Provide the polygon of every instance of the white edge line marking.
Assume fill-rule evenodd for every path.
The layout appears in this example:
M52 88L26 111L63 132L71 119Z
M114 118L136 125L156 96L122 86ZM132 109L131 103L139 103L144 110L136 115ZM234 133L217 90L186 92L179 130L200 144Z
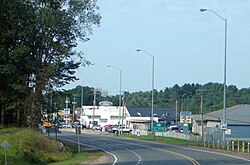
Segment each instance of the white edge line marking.
M115 165L117 162L117 157L112 153L102 148L89 145L87 144L81 143L79 144L83 145L94 148L99 149L105 152L114 157L115 160L112 165ZM61 138L57 138L59 139L69 141L75 143L79 143L72 140Z
M234 158L242 160L249 162L250 162L250 159L248 159L232 155L227 154L225 153L221 153L213 151L209 151L195 148L189 148L188 145L185 147L180 146L176 145L169 144L165 144L165 145L172 146L185 149L189 150L193 150L209 153L216 154L225 156ZM138 140L139 141L151 143L156 144L161 144L159 143L148 141ZM132 139L130 138L123 138L126 139ZM136 140L138 139L134 139Z
M250 160L248 159L236 156L223 153L221 153L213 151L201 150L203 149L190 148L186 147L188 148L182 147L180 148L184 148L189 150L193 150L209 153L216 154L225 156L239 159L250 162Z

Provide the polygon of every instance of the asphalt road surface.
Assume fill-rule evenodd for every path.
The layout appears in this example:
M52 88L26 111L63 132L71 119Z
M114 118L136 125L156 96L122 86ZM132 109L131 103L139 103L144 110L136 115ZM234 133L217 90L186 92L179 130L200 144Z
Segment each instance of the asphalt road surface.
M230 155L214 152L192 148L157 143L141 141L133 139L126 138L109 135L104 135L99 133L83 132L79 136L79 140L81 145L85 145L100 149L108 153L110 157L110 162L104 164L129 165L167 165L218 165L229 165L250 164L250 160ZM64 132L64 131L60 134L58 134L58 139L62 139L71 141L78 142L78 138L76 134L71 132Z

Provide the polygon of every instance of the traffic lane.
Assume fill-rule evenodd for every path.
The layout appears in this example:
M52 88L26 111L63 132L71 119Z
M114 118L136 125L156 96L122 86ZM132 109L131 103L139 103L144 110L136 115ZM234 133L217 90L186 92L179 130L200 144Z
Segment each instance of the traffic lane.
M250 164L250 160L248 159L243 158L227 154L216 152L206 150L198 149L190 147L186 149L189 154L186 154L191 156L197 159L202 164L214 164L223 165L227 164L232 165L248 164L248 165ZM191 150L194 152L189 152ZM204 155L208 155L204 157ZM201 154L202 152L202 156Z
M150 147L147 142L139 144L138 141L132 139L127 141L125 138L125 140L119 137L111 140L122 143L127 146L131 148L130 149L134 151L138 154L140 155L142 164L150 165L155 164L160 164L158 165L165 164L163 165L168 164L178 165L183 164L187 165L191 164L193 165L198 163L193 159L190 157L189 157L186 155L175 152L170 151L168 150L164 150L157 147Z
M169 151L153 147L149 147L147 143L145 144L138 145L137 142L138 141L127 141L122 138L118 137L111 137L107 138L103 137L99 137L104 141L114 143L119 146L122 146L122 148L126 147L127 150L130 150L138 155L139 155L140 159L141 159L140 163L142 164L149 165L155 164L164 165L168 164L179 165L181 164L190 165L188 164L192 165L196 164L196 161L193 159L187 156L182 154Z
M124 140L117 137L113 137L97 135L83 134L80 136L81 144L93 146L97 148L101 148L115 155L117 159L116 165L117 164L143 164L147 165L156 164L162 165L161 164L171 164L175 165L184 164L190 165L188 164L194 164L194 163L186 158L175 153L172 153L157 149L153 148L149 148L146 146L141 145L139 146L133 143L127 142L121 142ZM70 135L65 135L64 138L72 140L77 141L77 136L72 134ZM81 140L84 139L84 141Z
M195 149L186 147L181 147L156 143L149 143L142 141L135 140L137 141L135 142L134 143L135 139L131 139L123 138L124 139L122 140L118 140L125 142L126 140L133 141L133 143L138 144L142 143L144 146L145 144L143 143L148 143L146 145L153 147L158 148L162 148L165 150L173 151L181 154L186 155L196 160L201 164L250 164L250 162L246 160L242 160L239 158L228 155L200 150ZM147 156L145 157L142 156L142 161L144 160L148 160L150 161ZM113 140L122 138L123 137L112 137L110 138L116 138L111 140ZM97 134L98 138L100 138L104 136Z
M139 164L139 163L148 165L155 164L175 164L177 165L182 164L194 164L193 160L185 155L183 155L178 153L170 152L165 150L161 150L157 148L149 147L145 145L137 145L136 142L126 142L122 140L125 140L119 137L112 137L106 136L85 134L85 135L81 136L85 139L85 144L96 146L103 148L116 155L118 160L117 162L118 164L122 163L129 164ZM129 152L133 155L131 158L131 154L124 154L124 150ZM132 157L137 155L138 160L136 163L136 157Z
M104 139L100 139L100 137L94 136L93 135L83 136L81 134L80 139L80 143L81 145L92 146L96 148L98 148L104 151L107 151L108 155L110 153L115 156L114 160L111 164L115 163L116 164L122 165L124 164L133 165L138 164L140 163L140 159L136 153L124 147L123 146L110 141L105 141ZM77 136L72 134L68 135L60 135L60 137L58 138L65 139L77 142Z
M151 165L153 164L164 165L168 164L177 165L183 164L188 165L192 165L194 164L192 160L185 155L182 155L178 153L170 152L156 148L151 147L151 148L145 145L137 145L136 143L123 141L123 139L117 138L112 138L114 137L108 138L103 137L98 139L103 141L103 143L107 143L107 144L111 143L116 145L118 148L130 151L131 152L138 156L139 160L138 163L145 165ZM127 160L131 158L129 157L125 157L127 156L122 155L126 161ZM112 152L114 153L118 152L116 151Z
M146 145L149 147L151 147L161 149L168 151L172 151L176 153L181 153L179 154L185 155L191 158L192 158L201 164L209 164L207 165L214 164L219 164L223 165L227 164L231 165L230 164L236 165L234 164L250 164L250 162L249 160L238 157L220 153L203 150L193 148L189 147L174 146L174 145L163 144L151 142L148 142L137 140L136 144L139 145ZM130 139L126 138L127 139L122 141L126 141L135 143L134 142L134 139Z
M162 144L164 145L156 144L152 144L152 146L157 147L182 154L184 154L194 159L200 163L200 164L209 165L213 164L220 165L226 165L250 164L250 161L246 159L240 158L238 157L225 154L214 152L203 150L193 148L185 147L181 147L168 145Z
M151 164L164 165L168 164L175 165L183 165L181 164L189 165L193 165L195 164L184 155L177 154L179 153L168 152L164 150L160 150L156 148L150 148L146 146L130 144L131 150L133 150L140 155L141 159L141 164L146 165L153 165Z
M94 135L89 135L87 136L83 136L85 137L81 138L81 143L84 143L90 145L95 146L99 148L105 149L105 150L110 152L115 155L117 159L117 163L115 164L139 164L141 160L140 159L139 155L131 150L128 149L126 145L123 144L125 143L120 143L118 142L114 143L114 141L108 140L106 140L113 137L102 137Z

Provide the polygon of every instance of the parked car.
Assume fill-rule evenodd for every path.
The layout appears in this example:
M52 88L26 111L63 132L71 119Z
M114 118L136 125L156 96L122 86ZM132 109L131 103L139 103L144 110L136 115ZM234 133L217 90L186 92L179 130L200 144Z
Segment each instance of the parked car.
M105 131L112 133L110 132L112 132L112 128L116 125L109 124L105 126Z
M119 128L119 125L114 125L114 127L112 129L112 133L118 133L118 131L122 132L121 131L124 133L129 133L133 130L132 129L128 128L125 128L125 125L122 126L121 124Z
M101 126L100 125L96 125L91 129L96 130L101 130Z
M174 132L179 132L179 127L175 125L171 125L173 126L168 127L168 130Z
M56 122L55 127L59 128L63 128L63 125L59 123L57 123Z
M71 128L73 127L69 124L63 124L62 128Z

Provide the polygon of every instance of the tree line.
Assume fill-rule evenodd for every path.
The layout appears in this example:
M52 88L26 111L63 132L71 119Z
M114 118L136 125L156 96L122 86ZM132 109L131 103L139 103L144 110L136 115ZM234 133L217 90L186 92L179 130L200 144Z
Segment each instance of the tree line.
M202 85L201 84L187 83L181 86L177 85L177 84L172 87L167 87L163 90L154 90L154 108L170 108L175 109L177 104L178 111L184 110L185 111L190 111L194 114L197 114L201 112L201 97L203 104L203 112L206 113L218 110L223 108L224 85L219 83L213 83L212 82ZM126 107L131 108L151 108L151 98L152 91L140 91L138 92L131 92L133 93L125 92L124 95L124 102ZM250 104L250 88L245 88L239 89L234 85L227 85L226 88L226 107L233 106L239 104ZM90 87L85 87L77 86L76 88L66 91L63 100L58 100L62 109L65 107L65 101L66 95L73 101L73 95L77 96L76 98L77 106L81 107L81 94L83 97L82 105L93 105L93 94L94 88ZM97 103L101 101L109 101L118 107L119 103L119 95L112 96L106 95L105 91L97 89L96 100Z
M92 34L92 27L100 25L101 16L98 12L97 0L12 0L1 0L0 11L0 103L0 121L2 125L15 124L19 126L30 127L37 127L40 122L43 109L48 109L47 98L55 89L78 79L74 76L75 70L82 65L84 66L92 64L85 59L83 53L75 50L78 42L85 42L89 40L88 36Z

